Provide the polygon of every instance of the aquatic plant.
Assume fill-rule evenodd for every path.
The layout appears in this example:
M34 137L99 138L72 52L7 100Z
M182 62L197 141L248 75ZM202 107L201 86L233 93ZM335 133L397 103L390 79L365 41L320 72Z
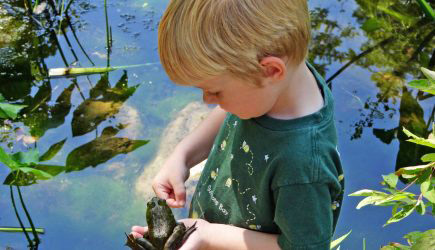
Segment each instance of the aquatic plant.
M360 190L349 195L350 196L367 196L357 204L357 210L367 205L382 206L392 206L392 217L388 219L384 226L401 221L415 211L422 215L435 216L435 127L432 123L432 131L427 138L423 138L416 135L405 128L403 128L404 133L410 138L406 141L419 145L431 148L431 152L421 156L422 165L399 168L396 172L384 175L382 185L386 187L383 189L389 193L380 191L367 189ZM424 232L414 232L410 233L405 236L410 246L406 246L398 243L391 243L382 250L404 249L421 249L430 249L432 245L435 234L435 229ZM428 79L411 81L409 84L421 90L432 94L435 87L435 72L422 68L422 70ZM420 194L415 194L411 192L407 191L413 185L420 185ZM399 178L401 178L406 182L406 186L400 189L397 187Z

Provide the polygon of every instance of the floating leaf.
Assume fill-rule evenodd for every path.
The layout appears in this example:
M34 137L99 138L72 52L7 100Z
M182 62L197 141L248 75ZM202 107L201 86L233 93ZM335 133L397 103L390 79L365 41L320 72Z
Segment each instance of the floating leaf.
M27 186L37 183L37 180L47 180L52 178L53 176L48 173L44 171L33 168L27 167L22 167L10 173L6 178L3 185Z
M4 163L4 164L12 170L13 170L17 169L20 165L20 163L18 162L12 157L4 151L2 147L0 147L0 162Z
M40 162L39 161L39 150L34 148L31 149L25 152L18 152L12 155L12 156L14 160L23 164L36 163Z
M65 139L61 141L52 145L39 159L40 162L47 161L53 158L62 148L67 139Z
M0 118L8 119L6 118L16 119L18 115L18 114L22 109L26 107L26 105L21 105L4 103L0 103Z

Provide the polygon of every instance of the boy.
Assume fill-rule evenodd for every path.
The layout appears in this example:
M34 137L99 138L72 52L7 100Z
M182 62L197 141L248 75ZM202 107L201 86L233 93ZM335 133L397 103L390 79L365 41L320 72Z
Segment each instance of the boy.
M152 185L157 196L166 200L170 207L184 207L186 197L184 183L188 177L190 168L208 157L207 163L200 178L192 199L189 219L182 220L188 227L196 221L197 228L180 249L329 249L330 243L338 217L343 193L343 178L340 160L336 147L337 141L333 115L333 96L324 81L310 65L305 63L310 34L308 10L306 0L171 0L159 26L159 51L162 64L169 76L175 83L192 86L202 89L204 102L218 105L209 116L194 132L181 141L155 178ZM146 229L136 226L132 228L134 237L140 237Z

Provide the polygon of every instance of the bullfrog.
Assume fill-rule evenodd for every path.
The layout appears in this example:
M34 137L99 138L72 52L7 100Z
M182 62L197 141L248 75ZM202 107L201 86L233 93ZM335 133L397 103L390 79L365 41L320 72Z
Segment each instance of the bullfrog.
M171 209L167 204L165 200L154 196L150 201L147 202L146 217L148 228L148 232L141 238L134 239L133 235L127 235L127 240L126 245L135 250L174 250L179 248L190 235L192 233L196 230L195 224L190 227L186 227L183 223L179 223L175 219Z

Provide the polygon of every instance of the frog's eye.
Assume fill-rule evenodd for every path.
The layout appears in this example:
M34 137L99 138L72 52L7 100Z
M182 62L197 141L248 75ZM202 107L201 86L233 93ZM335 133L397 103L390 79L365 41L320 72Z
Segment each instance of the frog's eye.
M161 199L158 201L158 205L162 206L166 205L166 201L162 199Z
M147 207L154 208L155 207L155 203L151 201L150 201L147 203Z

